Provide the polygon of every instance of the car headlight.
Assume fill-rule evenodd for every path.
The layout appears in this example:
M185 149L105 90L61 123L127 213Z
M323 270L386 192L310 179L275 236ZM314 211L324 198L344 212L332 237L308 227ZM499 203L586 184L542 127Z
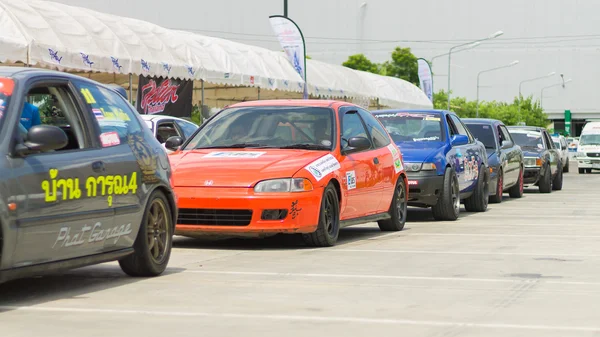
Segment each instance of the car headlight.
M537 157L525 157L524 160L524 165L530 167L541 167L542 165L542 159Z
M287 178L283 179L275 179L262 181L256 184L253 190L258 193L273 192L300 192L309 191L313 190L313 186L311 182L307 179L303 178Z
M406 171L411 172L417 172L423 170L425 171L436 170L436 165L433 163L405 163L404 167Z

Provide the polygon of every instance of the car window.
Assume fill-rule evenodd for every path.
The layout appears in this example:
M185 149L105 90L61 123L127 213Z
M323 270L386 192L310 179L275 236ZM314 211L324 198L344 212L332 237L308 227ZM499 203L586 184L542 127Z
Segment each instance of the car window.
M555 149L554 143L551 139L551 138L548 134L548 133L544 131L543 133L547 149Z
M53 84L45 84L43 85L37 85L29 89L25 97L21 109L20 130L27 130L36 125L52 125L60 128L66 133L68 141L67 146L54 151L76 150L92 147L89 141L84 115L85 112L81 111L75 100L75 95L67 85L63 84L51 85Z
M469 131L473 134L474 137L483 143L486 149L495 149L497 148L495 136L493 128L491 125L483 124L468 124Z
M458 117L454 115L449 115L455 126L457 131L458 131L458 134L464 135L468 137L470 142L474 141L473 140L473 137L466 127Z
M79 93L93 115L101 130L100 140L103 147L116 146L128 142L128 136L142 131L141 125L136 118L135 113L123 97L116 92L99 86L81 81L76 81L75 83L79 91Z
M162 121L164 122L159 122L157 125L156 136L157 140L162 144L166 142L168 138L172 137L173 136L181 136L176 128L176 127L173 121Z
M333 135L334 129L333 109L329 108L297 106L254 106L250 107L234 107L223 110L204 124L201 128L185 146L185 150L201 148L226 148L232 146L241 147L306 148L317 150L332 150L334 145Z
M195 124L179 120L175 120L175 121L179 127L180 127L184 134L185 138L187 138L191 137L193 133L197 130L198 126Z
M499 129L501 137L501 141L505 141L505 140L511 143L514 143L510 134L506 128L506 127L502 125L498 127L500 128Z
M368 138L367 132L361 119L357 111L349 111L344 114L342 118L341 143L341 148L344 149L348 147L348 139L355 137L363 137Z
M391 113L382 113L373 116L381 122L395 143L396 142L439 142L444 140L442 124L439 113L417 112L395 112Z
M359 109L360 116L363 120L367 126L367 128L371 137L371 141L375 148L381 148L390 145L391 141L387 133L384 129L380 122L369 112L362 109Z

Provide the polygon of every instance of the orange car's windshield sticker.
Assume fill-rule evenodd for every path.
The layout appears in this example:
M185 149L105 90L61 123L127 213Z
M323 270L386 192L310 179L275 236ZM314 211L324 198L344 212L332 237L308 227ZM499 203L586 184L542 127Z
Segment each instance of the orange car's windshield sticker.
M313 176L317 181L319 181L330 173L340 169L340 164L336 158L333 155L329 154L313 162L305 167Z
M267 152L257 152L237 151L223 151L219 152L212 152L202 157L207 158L245 158L243 159L250 158L257 158L265 154Z

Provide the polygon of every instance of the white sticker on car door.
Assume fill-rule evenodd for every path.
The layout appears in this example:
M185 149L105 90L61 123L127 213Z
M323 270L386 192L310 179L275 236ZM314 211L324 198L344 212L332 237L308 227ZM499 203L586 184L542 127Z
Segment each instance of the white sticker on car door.
M349 171L347 172L346 173L347 185L347 189L350 190L355 189L356 187L356 176L355 171Z

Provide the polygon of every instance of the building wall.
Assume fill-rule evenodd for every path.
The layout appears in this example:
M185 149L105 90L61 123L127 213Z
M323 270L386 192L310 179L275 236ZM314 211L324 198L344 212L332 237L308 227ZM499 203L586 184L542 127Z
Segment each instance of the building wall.
M451 75L451 88L455 95L476 99L476 74L481 70L507 64L516 59L520 61L518 66L484 74L481 78L481 100L495 100L510 101L518 94L519 82L555 71L574 81L565 88L557 87L546 89L543 102L546 111L561 112L567 109L584 114L600 112L600 103L595 98L600 82L600 65L597 60L600 43L600 35L588 36L597 32L597 14L600 10L600 1L588 0L454 0L450 1L432 0L411 1L374 0L289 0L289 16L297 22L306 36L308 53L312 58L338 64L342 63L349 55L362 52L375 62L387 61L394 46L411 47L417 56L428 58L447 52L451 46L463 41L481 38L498 30L506 32L500 39L487 42L474 49L455 54L452 60ZM280 48L270 29L268 15L282 13L282 0L230 0L208 1L176 0L167 1L149 0L57 0L63 3L87 7L104 12L146 20L166 27L194 31L202 34L222 37L275 50ZM441 57L434 62L435 89L447 89L447 58ZM539 99L542 87L561 82L557 74L552 78L523 84L523 95L533 95ZM528 40L522 37L537 37ZM580 36L577 40L569 36Z

